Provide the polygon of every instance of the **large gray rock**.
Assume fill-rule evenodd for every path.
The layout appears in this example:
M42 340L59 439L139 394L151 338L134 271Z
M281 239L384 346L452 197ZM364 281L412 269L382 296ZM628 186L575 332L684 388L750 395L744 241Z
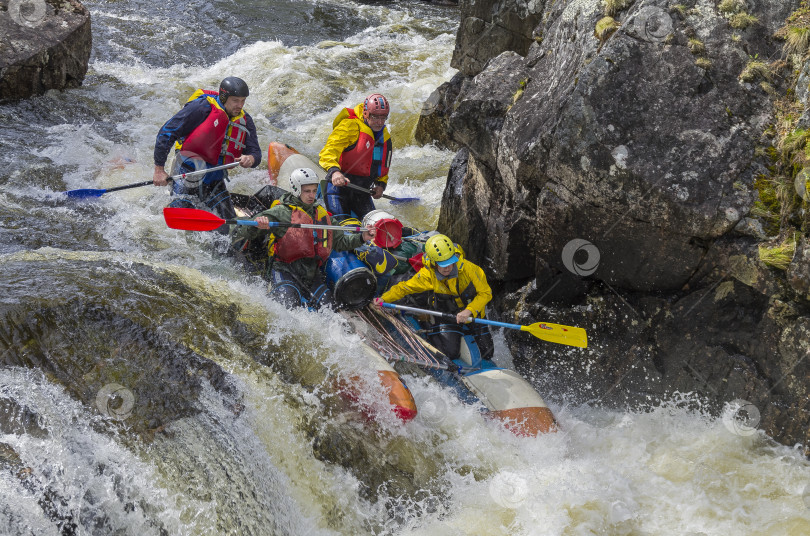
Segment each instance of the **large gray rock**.
M521 248L533 251L541 258L536 274L545 263L563 272L566 268L561 253L572 239L588 240L599 251L600 261L593 277L619 287L640 291L675 290L685 286L699 269L711 241L732 231L748 212L754 201L753 177L763 166L755 156L755 145L771 116L770 96L757 84L739 81L751 53L769 58L778 52L779 44L770 38L790 11L789 6L763 4L756 13L762 30L735 31L709 1L697 2L684 18L669 12L667 1L636 3L618 15L622 26L603 43L593 37L594 28L603 14L599 0L556 2L536 32L544 36L542 43L531 46L525 59L512 52L504 53L463 84L449 120L451 138L469 149L476 168L491 173L487 180L469 177L478 199L482 198L481 183L494 184L504 192L495 201L510 218L536 220L535 231L523 234ZM497 259L503 249L497 232L484 256ZM671 31L661 36L644 33L652 18ZM508 280L523 275L507 271L496 276ZM700 67L697 60L711 60L711 68ZM508 220L494 227L510 228Z
M449 118L452 113L454 105L462 84L466 78L460 71L449 81L444 83L432 93L424 104L414 132L414 137L417 142L424 145L432 143L438 147L454 150L459 150L459 144L449 136Z
M541 19L546 0L474 0L460 2L461 21L451 65L467 76L477 74L489 60L506 51L513 51L524 56L535 37L533 31Z
M0 35L0 99L19 99L42 93L50 89L62 89L80 86L86 73L91 49L91 28L89 11L77 0L0 0Z
M507 321L525 324L541 320L586 327L592 343L587 351L529 341L522 332L506 334L520 371L536 380L547 395L571 400L642 404L681 392L695 392L718 410L733 399L747 400L758 412L756 425L786 444L807 441L809 388L800 380L808 374L807 344L808 248L802 240L787 275L761 263L757 249L764 232L750 212L757 197L753 179L766 170L756 146L770 143L762 134L773 120L772 93L785 91L784 76L766 80L740 76L754 58L779 58L782 43L773 37L800 1L747 0L738 4L754 17L747 28L735 28L715 0L688 0L677 5L665 0L629 1L613 16L615 31L595 36L604 24L605 6L600 0L560 0L545 3L543 17L529 35L536 38L525 52L497 45L487 50L502 52L487 58L478 44L464 51L479 30L461 24L456 44L463 50L453 59L465 78L454 82L459 95L438 101L448 137L461 147L449 173L438 228L465 246L471 259L483 265L499 291L494 307Z
M532 282L514 292L500 294L496 308L504 313L506 321L527 324L540 320L584 327L589 335L588 351L552 344L540 344L518 333L506 333L518 371L534 380L547 399L615 406L649 407L661 400L684 399L720 416L732 404L743 400L750 417L732 413L723 417L730 432L748 435L759 427L780 442L790 445L810 442L810 387L805 380L810 373L809 320L804 306L783 293L774 272L757 261L756 245L745 248L737 244L714 244L710 256L731 260L735 265L731 272L720 268L707 275L704 287L668 295L615 292L600 293L594 288L583 301L564 307L550 305L547 293Z

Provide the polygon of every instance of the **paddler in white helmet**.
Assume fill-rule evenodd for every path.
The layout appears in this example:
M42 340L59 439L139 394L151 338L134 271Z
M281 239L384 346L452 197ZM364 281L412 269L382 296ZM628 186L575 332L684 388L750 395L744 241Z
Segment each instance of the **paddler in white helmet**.
M235 240L247 248L251 242L262 241L263 250L268 252L267 262L262 271L262 276L271 283L271 296L288 306L305 306L315 309L325 305L335 306L332 294L327 285L322 268L332 250L340 251L353 250L374 239L376 228L360 233L334 230L276 226L272 223L332 225L330 217L325 208L316 203L319 179L314 170L307 168L300 168L293 171L290 176L291 193L287 193L273 203L269 209L261 212L254 218L259 227L239 226L234 233Z

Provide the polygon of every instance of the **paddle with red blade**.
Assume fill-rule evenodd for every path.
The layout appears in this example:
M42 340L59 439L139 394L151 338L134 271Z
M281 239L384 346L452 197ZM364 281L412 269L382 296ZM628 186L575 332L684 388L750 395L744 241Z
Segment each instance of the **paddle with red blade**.
M106 193L143 186L152 185L154 181L150 180L106 189L80 189L62 192L70 198L78 198L99 197ZM202 175L215 171L232 168L238 166L239 162L232 163L191 172L183 173L166 178L169 181Z
M209 231L214 230L225 224L254 226L258 227L258 223L254 220L224 219L206 211L192 208L181 208L167 207L163 209L164 218L169 228L190 231ZM267 224L272 227L319 229L335 230L355 232L363 232L371 230L361 226L350 226L290 223L272 221Z

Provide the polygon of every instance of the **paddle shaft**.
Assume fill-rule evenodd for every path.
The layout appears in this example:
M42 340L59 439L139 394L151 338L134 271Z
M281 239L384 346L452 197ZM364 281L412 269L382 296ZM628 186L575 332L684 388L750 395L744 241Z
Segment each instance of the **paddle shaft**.
M368 228L357 226L324 225L318 224L305 224L278 222L268 222L269 227L303 228L310 229L337 230L355 232L364 232L369 230ZM246 220L230 219L228 220L223 220L222 224L229 224L253 226L258 227L258 222L251 220Z
M239 162L233 162L231 163L222 165L211 168L198 170L191 172L183 173L168 177L167 176L167 180L171 180L184 179L188 177L206 174L210 172L233 168L239 165ZM148 181L141 183L144 185L149 184L153 181ZM107 191L111 191L111 189Z
M456 316L450 313L446 313L418 308L387 303L383 303L383 307L430 315L440 317L444 320L456 320ZM471 317L470 320L471 322L508 328L512 329L523 330L524 326L520 325Z
M366 193L373 196L373 190L356 185L349 182L345 186L355 190L361 191ZM388 195L383 193L380 197L394 201L402 201L402 199Z
M401 310L415 313L426 314L433 316L441 317L444 320L456 322L456 315L442 312L423 309L407 306L399 305L388 303L383 303L383 307L393 309ZM471 319L476 321L481 319ZM521 329L519 325L517 329Z
M587 348L587 332L582 328L540 322L526 326L482 319L472 317L471 322L525 331L542 340L583 348ZM455 315L434 311L399 305L384 303L384 307L437 316L449 321L455 320Z
M67 196L73 198L98 197L106 193L155 184L150 180L121 186L104 189L80 189L64 192ZM231 168L240 164L237 161L232 163L214 167L209 169L199 170L167 177L167 181L171 181L193 176L202 175L214 171Z
M104 189L104 193L132 188L150 185L154 183L151 179L150 181L145 181L131 184L127 185ZM170 180L173 178L169 178L166 180Z

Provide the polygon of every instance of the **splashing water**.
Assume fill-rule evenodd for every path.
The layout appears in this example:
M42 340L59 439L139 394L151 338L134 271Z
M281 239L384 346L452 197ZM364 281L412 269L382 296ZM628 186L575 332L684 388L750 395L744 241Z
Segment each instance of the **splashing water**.
M449 66L459 17L457 8L416 2L358 3L346 0L271 2L193 0L189 2L86 2L93 18L93 51L89 74L82 88L0 105L0 229L0 472L0 534L209 534L640 535L810 534L810 468L799 450L780 446L728 417L709 415L691 395L655 404L643 411L617 411L570 404L542 392L560 421L559 433L529 439L517 437L482 416L481 406L463 404L453 392L422 376L405 378L421 411L405 426L387 413L383 394L369 388L362 403L377 410L378 420L370 424L336 395L331 379L357 375L370 386L375 380L336 313L288 311L265 296L266 284L248 277L221 255L211 236L167 230L159 212L170 200L164 189L148 187L117 192L89 202L67 202L56 194L67 189L112 187L151 178L153 142L158 129L198 87L212 88L226 75L242 76L252 88L246 107L256 121L261 147L278 140L315 159L339 110L376 91L388 95L393 107L389 122L395 145L389 194L423 199L415 206L380 205L418 228L434 228L452 152L415 145L413 131L424 100L456 71ZM265 167L234 172L229 187L255 191L268 182ZM21 117L28 135L24 145L17 141ZM501 343L499 358L511 362Z

